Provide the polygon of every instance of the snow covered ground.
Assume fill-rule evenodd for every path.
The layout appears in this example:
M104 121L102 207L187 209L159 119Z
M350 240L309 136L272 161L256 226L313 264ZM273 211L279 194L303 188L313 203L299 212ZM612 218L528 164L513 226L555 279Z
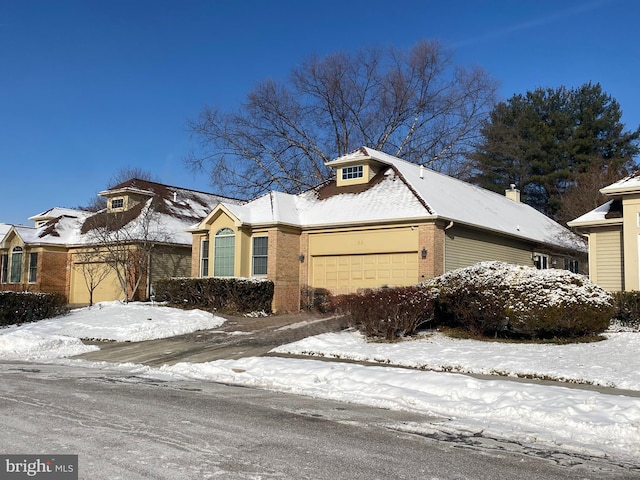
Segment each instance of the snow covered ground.
M368 343L355 331L321 335L277 348L276 352L302 354L378 362L387 366L374 366L317 360L268 357L227 360L198 364L184 363L156 368L130 364L117 365L86 362L65 358L97 347L83 345L79 338L130 340L160 338L201 329L216 328L225 320L202 311L185 311L145 304L111 302L75 311L70 315L36 323L0 329L0 359L46 361L122 370L138 375L166 379L197 379L250 386L389 408L421 412L441 418L439 422L401 426L406 430L424 433L446 430L513 440L527 445L619 459L640 465L640 397L606 394L581 389L516 382L503 379L481 380L452 372L499 373L503 375L553 378L640 391L640 332L610 332L606 341L588 344L564 345L527 345L452 339L436 334L394 344ZM410 366L418 369L397 368L390 365Z

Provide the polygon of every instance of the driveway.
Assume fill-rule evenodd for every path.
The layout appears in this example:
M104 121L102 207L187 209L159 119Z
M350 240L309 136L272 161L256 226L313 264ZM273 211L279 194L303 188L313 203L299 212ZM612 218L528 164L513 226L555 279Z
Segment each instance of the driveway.
M200 331L169 338L139 342L85 342L101 347L98 351L91 352L74 357L90 361L123 362L138 363L153 366L170 365L181 362L206 362L222 359L235 359L244 357L265 355L272 349L280 345L292 342L314 335L341 330L348 327L347 317L341 316L320 316L308 313L301 313L293 315L275 315L259 318L222 315L227 321L217 329Z

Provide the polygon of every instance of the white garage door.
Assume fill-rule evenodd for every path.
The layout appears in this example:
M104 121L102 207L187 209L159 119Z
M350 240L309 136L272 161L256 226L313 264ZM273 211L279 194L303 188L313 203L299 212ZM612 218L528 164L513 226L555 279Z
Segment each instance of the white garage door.
M363 288L375 288L383 286L406 286L418 283L418 253L414 252L400 253L356 255L314 256L311 263L312 269L311 276L313 288L325 288L336 294L351 293Z

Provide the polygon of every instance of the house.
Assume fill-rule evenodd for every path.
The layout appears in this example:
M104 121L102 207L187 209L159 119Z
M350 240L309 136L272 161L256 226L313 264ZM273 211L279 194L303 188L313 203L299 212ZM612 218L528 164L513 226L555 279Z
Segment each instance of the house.
M591 280L603 288L612 292L640 290L640 264L639 260L640 240L640 171L601 189L600 192L610 198L606 203L569 222L568 225L588 237L589 271Z
M321 288L339 294L375 287L412 285L450 270L487 260L501 260L517 264L577 269L579 259L586 252L585 241L526 204L520 202L518 189L512 188L502 196L367 147L363 147L326 164L336 172L335 178L301 194L293 195L274 191L245 204L220 203L197 225L191 229L193 236L192 277L226 276L271 278L275 284L273 307L275 311L296 311L300 308L301 292Z
M30 291L52 293L67 294L68 276L67 264L68 249L64 242L70 241L66 236L72 233L78 223L85 219L91 213L82 211L63 208L54 208L35 216L29 219L34 221L34 226L11 225L0 243L0 290L19 291Z
M0 290L58 293L65 295L70 304L82 304L121 299L148 299L155 279L190 275L192 237L185 229L204 218L222 199L232 205L234 199L138 179L131 179L98 194L107 200L107 207L98 213L56 207L29 218L34 226L10 226L0 241Z

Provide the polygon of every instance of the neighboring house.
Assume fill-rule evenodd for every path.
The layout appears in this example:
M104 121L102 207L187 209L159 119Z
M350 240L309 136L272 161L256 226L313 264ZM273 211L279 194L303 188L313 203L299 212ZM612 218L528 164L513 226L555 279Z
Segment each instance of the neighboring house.
M54 208L28 219L34 221L34 226L12 225L0 243L0 290L41 292L67 294L68 278L68 249L65 243L73 240L68 235L75 239L73 233L79 223L89 216L90 212L61 208Z
M132 179L98 194L107 198L107 208L97 213L70 209L54 208L30 218L34 226L11 226L0 243L0 290L60 293L67 296L69 303L76 304L123 299L147 299L151 295L153 283L156 279L190 275L191 249L191 236L185 229L204 218L222 199L233 205L234 200L211 194L136 179Z
M640 264L639 260L640 242L640 171L602 189L599 191L611 199L608 202L585 214L569 222L567 224L588 237L589 253L589 272L591 280L608 291L629 291L640 290Z
M339 294L375 287L412 285L450 270L487 260L499 260L524 265L578 269L578 259L586 253L585 241L526 204L520 203L519 192L514 188L506 192L508 198L366 147L362 148L326 164L336 171L336 178L299 195L272 192L245 204L221 203L200 223L191 229L193 237L192 275L197 277L224 276L259 277L272 279L275 284L274 311L297 311L300 307L301 292L321 288Z

